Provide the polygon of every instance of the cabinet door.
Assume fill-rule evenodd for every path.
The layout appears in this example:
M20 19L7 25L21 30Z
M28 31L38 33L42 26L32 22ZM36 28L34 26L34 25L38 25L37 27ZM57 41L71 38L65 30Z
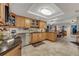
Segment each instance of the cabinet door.
M0 18L1 16L1 2L0 4Z
M43 33L42 36L43 36L43 40L47 39L46 38L46 33Z
M48 40L52 41L56 41L57 36L56 33L49 33L47 34Z
M42 41L42 33L37 33L38 42L41 41Z
M38 37L37 33L32 33L31 36L31 43L35 43L38 42Z
M20 45L16 47L4 55L5 56L21 56L21 45Z
M39 33L36 35L38 35L37 39L38 37L38 41L42 41L46 39L46 34L44 33Z
M16 27L19 27L24 28L25 26L25 18L24 17L16 16L16 23L15 21Z
M46 22L42 21L39 21L39 28L44 29L46 26Z
M26 18L25 19L25 28L30 28L31 26L31 20Z
M5 5L2 3L0 3L0 22L6 23L5 22Z

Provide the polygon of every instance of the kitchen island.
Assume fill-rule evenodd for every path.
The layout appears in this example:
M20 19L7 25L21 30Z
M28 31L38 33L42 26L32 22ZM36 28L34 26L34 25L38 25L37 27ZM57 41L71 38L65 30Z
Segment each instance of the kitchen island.
M21 56L21 46L22 40L21 42L21 37L16 37L14 43L10 45L7 45L7 43L2 43L2 47L0 44L0 56Z

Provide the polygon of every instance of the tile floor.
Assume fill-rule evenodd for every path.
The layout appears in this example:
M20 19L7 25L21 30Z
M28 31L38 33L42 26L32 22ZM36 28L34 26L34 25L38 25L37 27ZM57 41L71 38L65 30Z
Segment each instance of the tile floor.
M78 46L77 46L74 44L66 40L68 39L65 38L63 39L61 39L56 42L44 41L42 42L46 43L36 47L34 47L31 45L23 47L22 51L22 55L25 56L79 56L79 50Z

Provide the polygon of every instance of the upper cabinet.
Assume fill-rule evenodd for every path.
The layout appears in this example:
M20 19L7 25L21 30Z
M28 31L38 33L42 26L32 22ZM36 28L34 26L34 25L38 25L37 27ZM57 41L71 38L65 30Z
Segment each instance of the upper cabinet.
M16 19L15 22L15 26L20 28L24 28L25 26L25 18L20 16L16 16L15 19Z
M20 16L16 16L15 19L15 26L21 28L30 28L31 26L31 19L24 17Z
M5 4L1 3L0 4L0 23L6 23L5 22ZM0 24L0 25L1 25L2 24Z
M31 24L32 20L28 18L25 18L25 28L30 28L31 26Z
M38 20L29 18L27 17L16 15L12 13L13 16L15 16L15 26L18 28L34 28L45 29L46 27L46 22L42 20Z
M32 19L31 26L33 28L38 28L39 27L38 24L38 20Z
M38 23L40 29L45 29L46 27L46 22L42 20L39 20Z
M0 5L0 18L1 16L1 3Z
M46 27L46 22L42 20L32 20L32 22L31 27L36 28L45 29Z
M8 20L9 14L9 4L7 3L0 3L0 26L1 24L5 25L7 20Z

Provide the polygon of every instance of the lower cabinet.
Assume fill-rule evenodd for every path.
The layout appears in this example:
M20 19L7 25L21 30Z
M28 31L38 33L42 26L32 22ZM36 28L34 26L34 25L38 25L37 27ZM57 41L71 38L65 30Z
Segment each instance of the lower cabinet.
M46 36L48 40L53 41L53 42L56 41L57 37L56 33L49 32L48 34L47 32L47 36Z
M21 56L21 45L18 45L18 46L14 48L10 51L5 54L4 56Z
M45 40L45 33L38 33L38 41L41 41Z
M50 32L41 32L39 33L32 33L31 36L31 42L29 43L34 43L45 40L46 39L52 41L56 41L57 36L56 33Z
M29 43L34 43L38 42L38 37L37 33L32 33L31 36L31 42Z
M31 36L31 43L34 43L45 40L45 33L32 33Z
M46 33L44 32L45 33L41 33L41 38L40 36L41 40L45 40L46 38Z

